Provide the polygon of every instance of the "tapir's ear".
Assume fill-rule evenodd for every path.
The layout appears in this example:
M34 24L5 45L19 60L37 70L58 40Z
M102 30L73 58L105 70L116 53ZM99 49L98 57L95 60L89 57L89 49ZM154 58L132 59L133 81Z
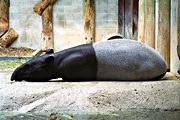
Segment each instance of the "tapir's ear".
M54 61L54 56L50 55L52 56L48 56L45 60L46 63L49 63Z

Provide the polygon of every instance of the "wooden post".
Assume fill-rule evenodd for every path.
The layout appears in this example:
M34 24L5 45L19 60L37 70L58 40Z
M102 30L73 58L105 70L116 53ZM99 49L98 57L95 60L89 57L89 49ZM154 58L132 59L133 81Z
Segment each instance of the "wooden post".
M12 28L10 28L0 39L0 46L5 47L9 47L18 37L18 33Z
M171 41L170 50L171 48L170 53L170 71L173 72L177 72L177 70L178 70L180 66L179 67L180 64L179 59L177 53L177 48L176 50L178 43L177 45L178 31L177 33L178 27L178 0L171 0ZM179 62L179 65L178 64Z
M0 37L2 37L8 29L9 27L9 7L10 3L9 5L9 0L0 0Z
M177 45L178 43L177 48L177 53L180 61L180 1L178 0L178 22L177 29L178 27L178 31L177 35L178 33L177 40ZM179 65L178 73L180 76L180 67ZM179 62L178 61L178 63L179 63Z
M158 11L158 26L157 43L157 47L156 49L166 61L168 65L169 68L170 62L170 0L159 0L158 9L159 13Z
M145 0L139 0L139 12L138 27L138 40L143 43L145 43L145 39L144 41L145 37L144 39L145 25Z
M145 32L144 39L145 43L153 48L155 48L155 1L153 0L144 0L145 2Z
M91 43L95 42L95 6L94 2L96 1L93 0L85 0L84 3L84 31L85 33L84 38L86 42L87 43Z
M53 28L52 13L52 5L49 5L44 11L42 15L42 37L43 41L42 46L42 50L53 49Z
M153 48L155 48L155 1L153 0L139 0L139 21L138 28L139 26L138 31L138 39L139 41L144 43L152 47Z
M125 32L125 38L136 39L137 39L138 33L138 0L125 0L124 3L125 1L124 7L125 13L124 18L125 16L124 20L124 24L125 28L124 26Z
M125 38L127 38L132 39L133 37L133 0L125 0Z
M118 34L119 32L122 36L123 35L124 38L125 34L125 30L124 26L125 28L125 22L124 24L125 20L124 22L125 16L125 7L124 9L125 5L125 1L123 0L118 0Z
M138 8L139 0L133 0L133 17L132 15L133 19L132 17L133 21L133 22L132 26L133 24L132 30L133 36L132 34L133 37L132 38L137 40L138 38Z
M177 44L178 42L177 50L178 56L180 60L180 1L178 0L178 24L177 25L178 31L177 36L178 34L177 39Z
M42 15L42 41L43 39L42 46L42 50L52 49L54 48L53 33L53 19L52 21L53 17L52 19L53 4L58 0L40 0L40 2L36 4L33 8L34 12L35 12L40 15Z

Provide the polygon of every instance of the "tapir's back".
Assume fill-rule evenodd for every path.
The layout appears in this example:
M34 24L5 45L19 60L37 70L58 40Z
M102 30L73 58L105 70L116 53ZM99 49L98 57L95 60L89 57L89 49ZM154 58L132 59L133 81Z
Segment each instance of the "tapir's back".
M146 80L153 79L159 76L161 76L165 74L167 69L166 64L162 57L153 49L139 42L133 40L121 39L115 39L117 40L113 40L101 42L93 44L97 60L97 79L102 80Z

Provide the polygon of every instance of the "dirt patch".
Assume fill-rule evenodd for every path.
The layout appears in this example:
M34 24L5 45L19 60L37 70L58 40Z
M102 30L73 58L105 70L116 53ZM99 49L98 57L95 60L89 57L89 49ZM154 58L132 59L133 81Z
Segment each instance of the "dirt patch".
M7 48L0 48L0 56L31 56L31 55L35 50L28 48L23 48L25 47L16 48L11 47Z

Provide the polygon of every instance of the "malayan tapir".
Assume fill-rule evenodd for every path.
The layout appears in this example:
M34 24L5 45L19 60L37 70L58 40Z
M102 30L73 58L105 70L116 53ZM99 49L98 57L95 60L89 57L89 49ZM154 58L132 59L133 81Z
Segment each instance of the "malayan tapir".
M116 80L114 81L121 80L149 80L158 79L162 78L165 74L167 70L166 62L164 60L154 49L137 41L127 39L112 37L112 40L105 40L92 44L87 44L81 45L64 50L56 53L50 52L29 61L17 68L13 73L10 80L20 81L24 80L29 81L48 81L57 78L61 78L66 81L74 81L78 80L82 81L89 80Z

